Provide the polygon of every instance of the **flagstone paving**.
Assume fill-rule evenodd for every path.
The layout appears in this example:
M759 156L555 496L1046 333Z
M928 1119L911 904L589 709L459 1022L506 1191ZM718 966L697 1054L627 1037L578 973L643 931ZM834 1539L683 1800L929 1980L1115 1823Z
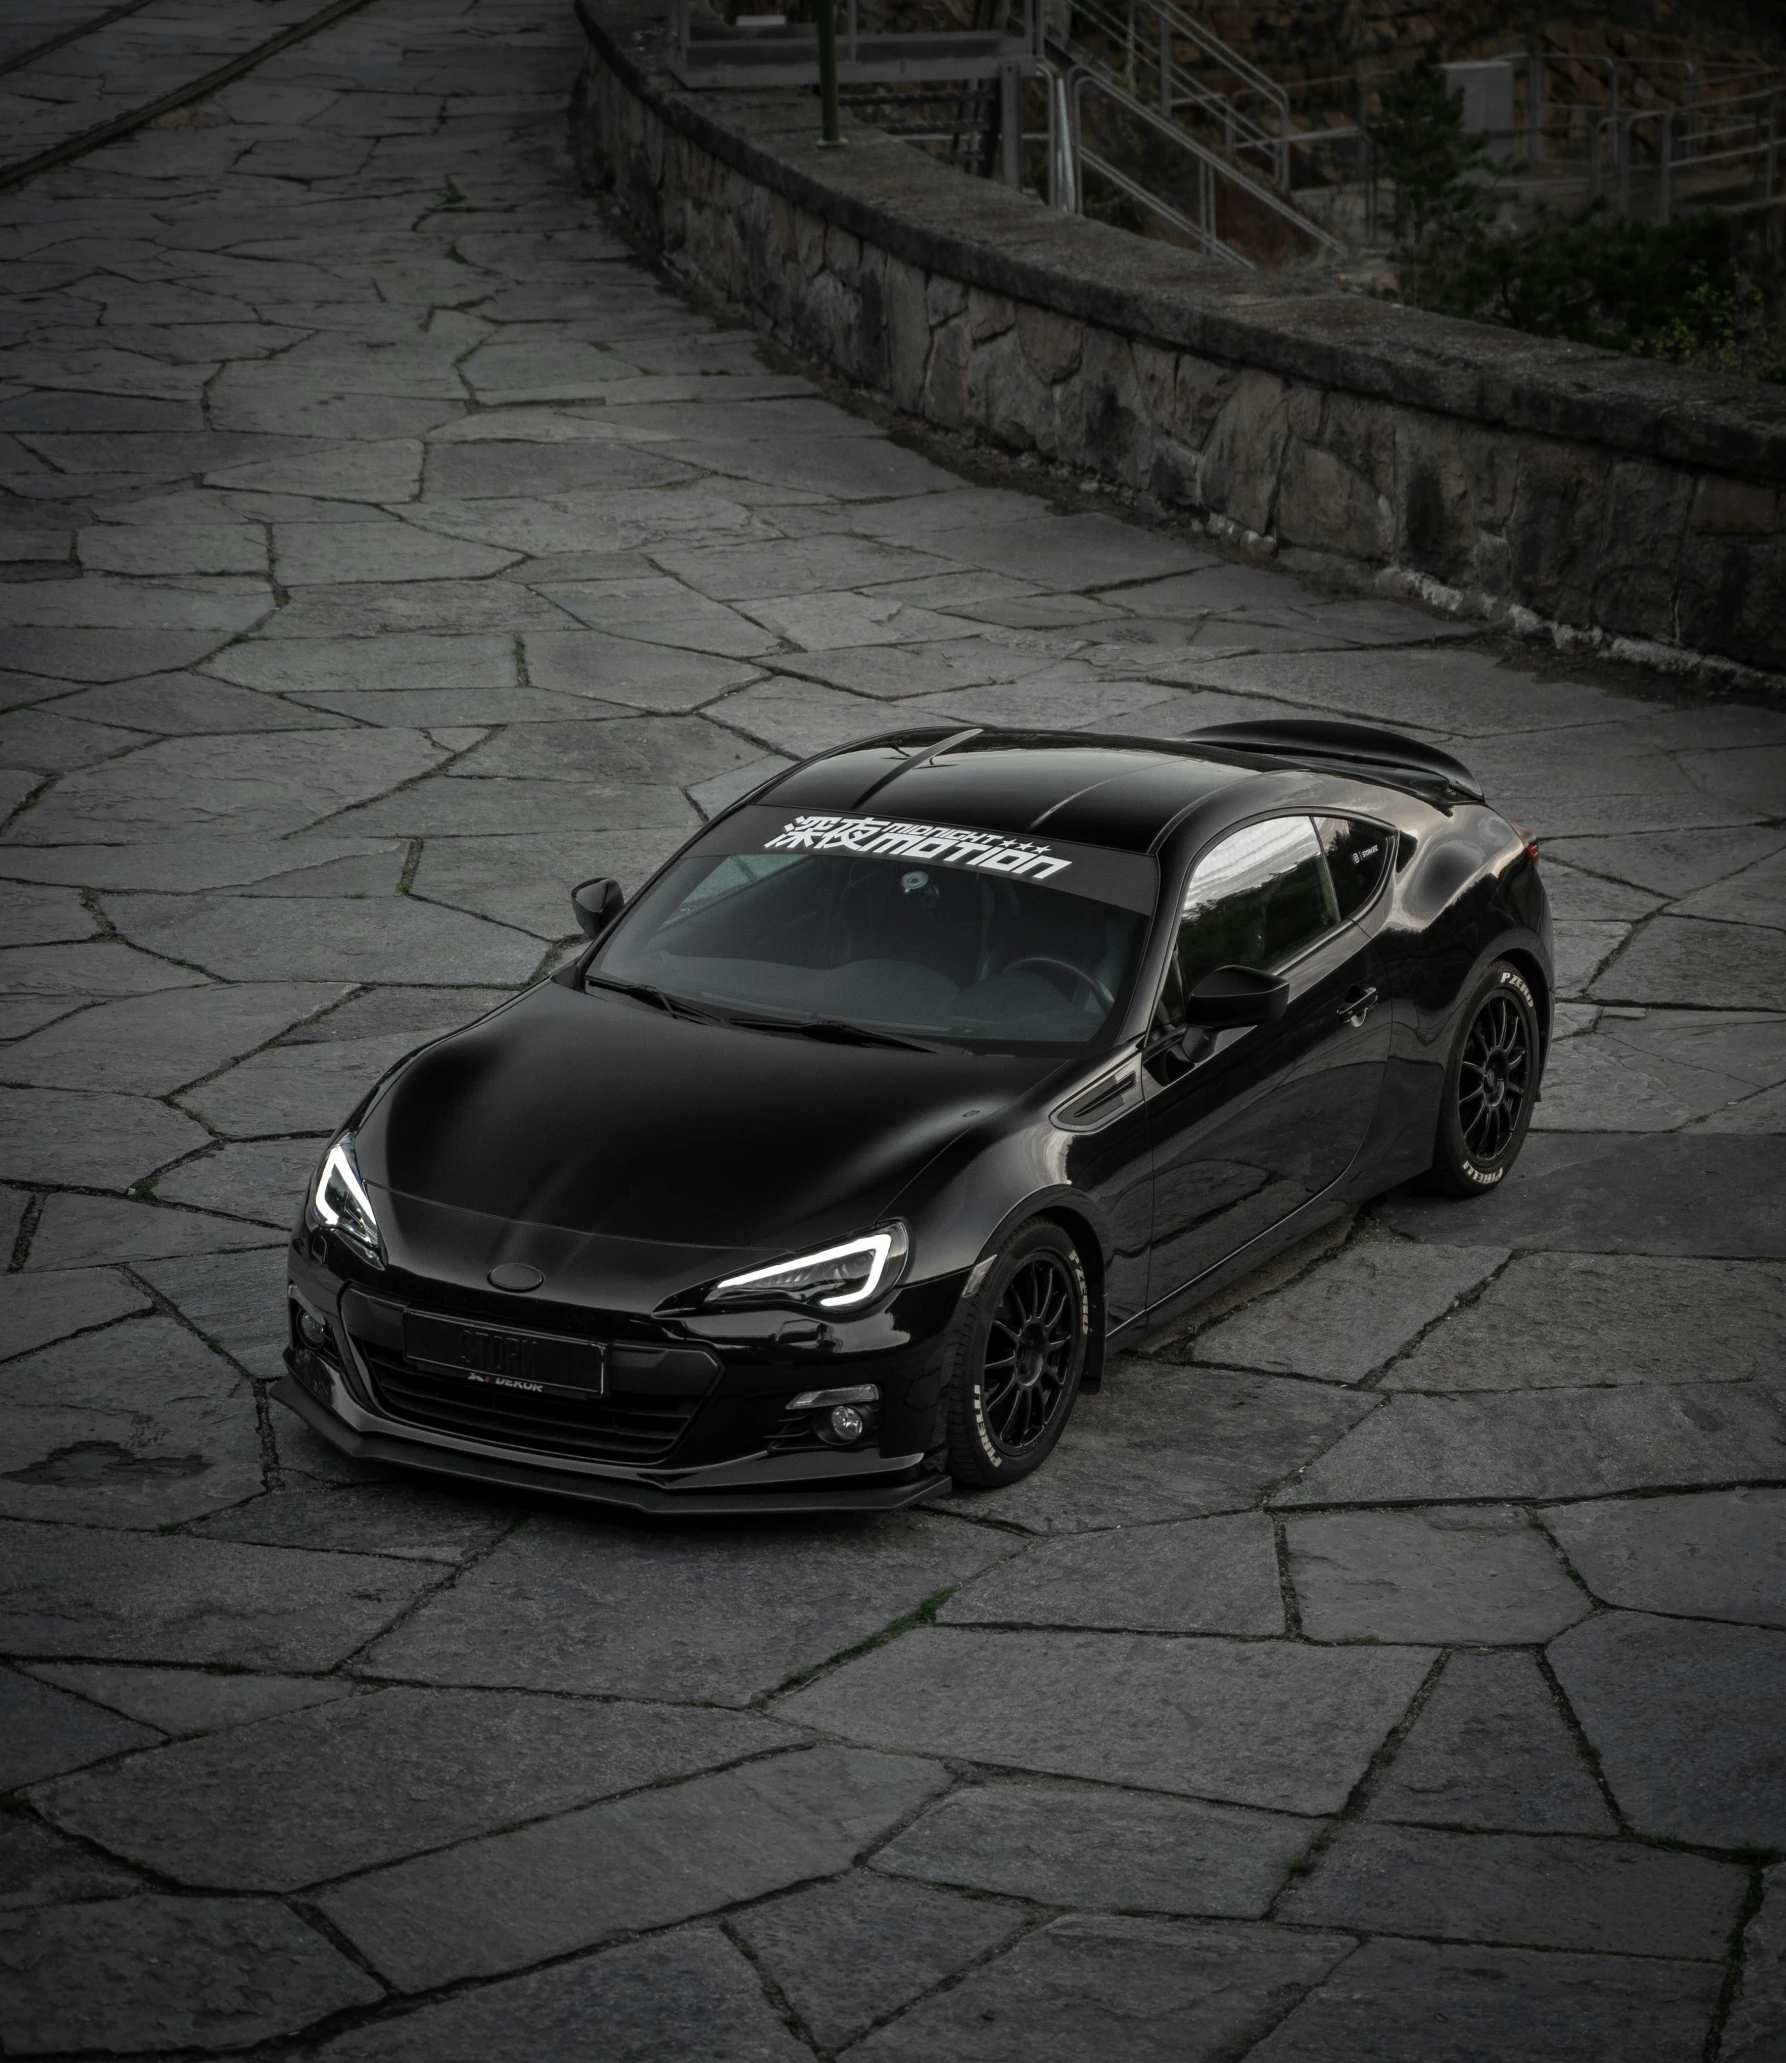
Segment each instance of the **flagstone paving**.
M1345 597L1130 520L1080 489L911 449L671 290L576 187L563 140L579 34L560 0L373 1L199 106L0 198L0 1042L0 2047L9 2055L247 2051L352 2063L811 2057L1645 2063L1779 2059L1786 2040L1786 715L1561 662L1393 601ZM906 719L1042 723L1171 737L1211 721L1302 711L1403 725L1459 750L1544 842L1559 925L1559 1040L1522 1168L1480 1204L1388 1197L1113 1366L1045 1470L1021 1486L862 1523L659 1531L350 1467L265 1398L279 1367L283 1226L327 1131L394 1059L546 972L569 946L568 885L602 872L635 886L692 827L793 757ZM6 80L20 151L146 99L310 7L154 4ZM0 57L78 19L32 4Z

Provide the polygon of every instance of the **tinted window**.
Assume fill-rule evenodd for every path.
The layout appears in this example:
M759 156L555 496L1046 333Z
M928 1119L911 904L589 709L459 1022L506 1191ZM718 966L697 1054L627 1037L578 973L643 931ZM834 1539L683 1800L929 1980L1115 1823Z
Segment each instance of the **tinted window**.
M1394 842L1394 834L1375 824L1358 820L1330 818L1316 820L1316 827L1327 864L1339 916L1346 920L1369 904L1383 878Z
M840 1020L872 1028L997 1044L1081 1044L1098 1034L1129 985L1147 921L1143 913L1088 894L951 861L946 838L942 859L838 850L689 854L632 907L598 957L597 970L608 977L647 983L720 1014ZM1082 882L1096 869L1076 861L1074 878Z
M1222 841L1200 860L1186 889L1173 970L1161 1014L1176 1022L1177 999L1217 966L1238 965L1264 970L1281 966L1341 921L1311 819L1296 815L1244 827Z

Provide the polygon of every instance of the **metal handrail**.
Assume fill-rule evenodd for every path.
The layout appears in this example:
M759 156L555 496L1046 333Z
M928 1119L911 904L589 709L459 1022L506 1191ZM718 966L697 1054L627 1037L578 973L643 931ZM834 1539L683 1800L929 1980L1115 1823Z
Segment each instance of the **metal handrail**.
M1617 212L1624 217L1631 211L1632 131L1639 122L1660 122L1656 159L1658 178L1657 220L1664 224L1672 220L1675 169L1689 165L1697 169L1759 157L1764 164L1764 203L1773 202L1778 169L1781 91L1776 87L1771 93L1743 97L1768 100L1768 116L1764 127L1758 113L1755 119L1756 134L1748 142L1717 150L1695 149L1690 153L1676 153L1677 122L1684 133L1689 126L1678 119L1695 111L1676 108L1633 110L1603 116L1594 126L1591 139L1590 196L1600 195L1603 154L1617 157Z
M1161 16L1170 18L1176 34L1200 49L1206 57L1243 80L1254 92L1272 102L1287 123L1289 95L1281 84L1219 38L1171 0L1156 0ZM1222 96L1232 102L1235 96Z
M1082 149L1079 154L1082 166L1094 172L1143 207L1154 213L1197 241L1205 254L1219 257L1248 269L1254 269L1249 261L1219 239L1098 155Z
M1079 61L1078 52L1066 76L1076 157L1082 166L1091 163L1082 143L1081 103L1088 88L1104 95L1127 115L1190 156L1200 167L1201 190L1212 201L1214 180L1219 179L1231 185L1323 248L1335 251L1343 249L1341 242L1301 213L1273 187L1257 179L1131 94L1097 60ZM1250 263L1215 237L1211 207L1211 224L1202 230L1192 227L1190 232L1216 254L1250 267ZM1106 176L1101 160L1094 168ZM1148 196L1150 206L1158 197Z
M1045 91L1047 123L1045 138L1047 156L1046 199L1050 208L1080 215L1083 199L1077 144L1064 74L1044 57L1039 68Z
M1074 0L1074 11L1127 51L1128 67L1125 86L1139 82L1138 53L1156 70L1159 110L1170 118L1184 105L1221 124L1227 148L1270 151L1279 185L1288 184L1288 164L1283 142L1289 127L1288 96L1283 88L1201 25L1172 0L1130 0L1120 11L1113 0ZM1174 45L1186 41L1213 61L1233 71L1251 92L1269 100L1277 116L1277 133L1245 112L1236 96L1212 89L1177 61ZM1152 7L1152 23L1143 22L1142 7Z

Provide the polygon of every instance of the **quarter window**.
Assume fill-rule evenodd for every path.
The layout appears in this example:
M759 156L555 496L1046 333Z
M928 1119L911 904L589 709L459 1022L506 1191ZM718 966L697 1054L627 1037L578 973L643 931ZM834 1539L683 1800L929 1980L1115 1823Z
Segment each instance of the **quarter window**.
M1358 820L1326 818L1315 821L1340 917L1350 919L1371 902L1384 876L1395 835L1376 824Z

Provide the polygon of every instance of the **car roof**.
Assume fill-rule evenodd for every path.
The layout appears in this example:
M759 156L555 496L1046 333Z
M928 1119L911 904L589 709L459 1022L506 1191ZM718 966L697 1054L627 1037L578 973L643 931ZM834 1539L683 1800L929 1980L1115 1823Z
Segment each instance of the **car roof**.
M1012 835L1045 832L1055 838L1145 853L1187 808L1245 776L1245 770L1207 760L1175 744L1141 740L1093 740L1067 733L936 729L896 734L833 752L793 770L756 799L778 805L967 825Z
M1187 812L1224 791L1254 787L1277 790L1287 769L1325 772L1422 793L1436 783L1459 795L1474 790L1466 769L1446 755L1389 733L1329 722L1285 722L1222 727L1176 741L983 727L900 731L828 752L793 769L756 795L756 801L817 812L864 814L970 826L1014 835L1044 833L1054 839L1149 853Z

